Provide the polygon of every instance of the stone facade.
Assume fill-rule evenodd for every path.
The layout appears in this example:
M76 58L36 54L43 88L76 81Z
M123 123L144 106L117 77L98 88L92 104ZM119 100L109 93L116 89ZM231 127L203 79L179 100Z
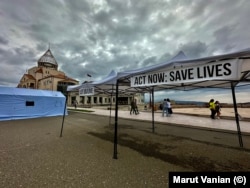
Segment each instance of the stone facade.
M58 70L58 66L57 62L52 53L50 49L48 49L41 57L38 61L36 66L33 67L27 70L27 73L24 74L20 80L20 81L17 87L22 88L38 89L45 90L60 91L65 94L66 94L66 90L68 85L75 85L80 83L76 80L67 76L64 72Z

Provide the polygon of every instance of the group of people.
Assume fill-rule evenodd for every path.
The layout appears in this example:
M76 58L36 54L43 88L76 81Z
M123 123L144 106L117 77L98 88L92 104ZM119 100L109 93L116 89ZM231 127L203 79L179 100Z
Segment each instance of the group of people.
M132 113L136 115L140 114L139 113L139 111L137 105L136 99L133 99L131 102L130 111L130 115L132 115Z
M220 119L221 113L221 107L219 101L215 101L214 99L210 99L209 104L209 108L211 112L211 116L210 114L211 119Z
M169 98L165 99L164 99L161 106L162 106L162 116L163 118L166 114L166 116L171 116L172 112L173 114L172 110L171 103Z

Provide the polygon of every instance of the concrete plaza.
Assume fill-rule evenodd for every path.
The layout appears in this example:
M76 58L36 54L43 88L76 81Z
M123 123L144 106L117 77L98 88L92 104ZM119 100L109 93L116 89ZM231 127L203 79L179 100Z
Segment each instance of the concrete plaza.
M234 115L234 112L232 108L228 108L222 109L223 116L219 119L213 119L209 118L209 113L210 115L209 109L205 108L177 108L172 110L175 112L169 117L162 117L162 112L159 110L154 112L154 122L177 124L178 125L191 127L192 128L213 130L216 131L233 132L237 132L237 126ZM147 110L140 111L139 115L130 114L128 109L118 110L118 118L125 118L143 121L152 121L153 117L151 111ZM239 122L240 128L242 134L250 134L250 123L249 119L250 115L250 108L239 108L238 110L241 117ZM80 110L93 111L90 113L94 114L106 116L115 117L115 110L108 110L108 108L92 107L94 108L82 108L78 107L77 109ZM68 107L69 110L75 108Z

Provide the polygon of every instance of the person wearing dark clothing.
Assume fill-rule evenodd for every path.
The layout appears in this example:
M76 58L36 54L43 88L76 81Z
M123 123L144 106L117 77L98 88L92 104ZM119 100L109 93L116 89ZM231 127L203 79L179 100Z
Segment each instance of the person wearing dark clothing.
M136 109L136 105L134 99L131 101L131 103L130 116L133 112L133 114L137 114Z
M219 101L216 101L215 103L215 107L216 115L217 119L220 119L221 111L221 107Z
M171 103L169 98L167 98L166 102L167 100L167 109L168 113L167 116L171 116L172 112L173 114Z
M77 108L77 104L78 104L77 100L74 100L73 105L74 103L75 110Z
M209 108L211 112L210 117L212 118L210 119L215 119L216 112L215 107L214 99L211 99L209 102Z
M137 113L135 113L136 115L140 113L139 112L136 99L134 99L135 108L135 112Z

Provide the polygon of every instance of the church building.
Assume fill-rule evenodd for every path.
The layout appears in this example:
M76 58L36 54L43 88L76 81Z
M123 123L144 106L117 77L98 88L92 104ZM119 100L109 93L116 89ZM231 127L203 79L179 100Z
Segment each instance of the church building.
M70 85L76 85L80 82L76 80L67 76L64 72L58 70L58 64L52 53L50 49L48 49L40 58L37 63L37 66L35 66L27 70L27 73L24 74L20 80L20 81L17 87L19 88L23 88L38 89L45 90L60 91L64 94L66 95L67 86Z

